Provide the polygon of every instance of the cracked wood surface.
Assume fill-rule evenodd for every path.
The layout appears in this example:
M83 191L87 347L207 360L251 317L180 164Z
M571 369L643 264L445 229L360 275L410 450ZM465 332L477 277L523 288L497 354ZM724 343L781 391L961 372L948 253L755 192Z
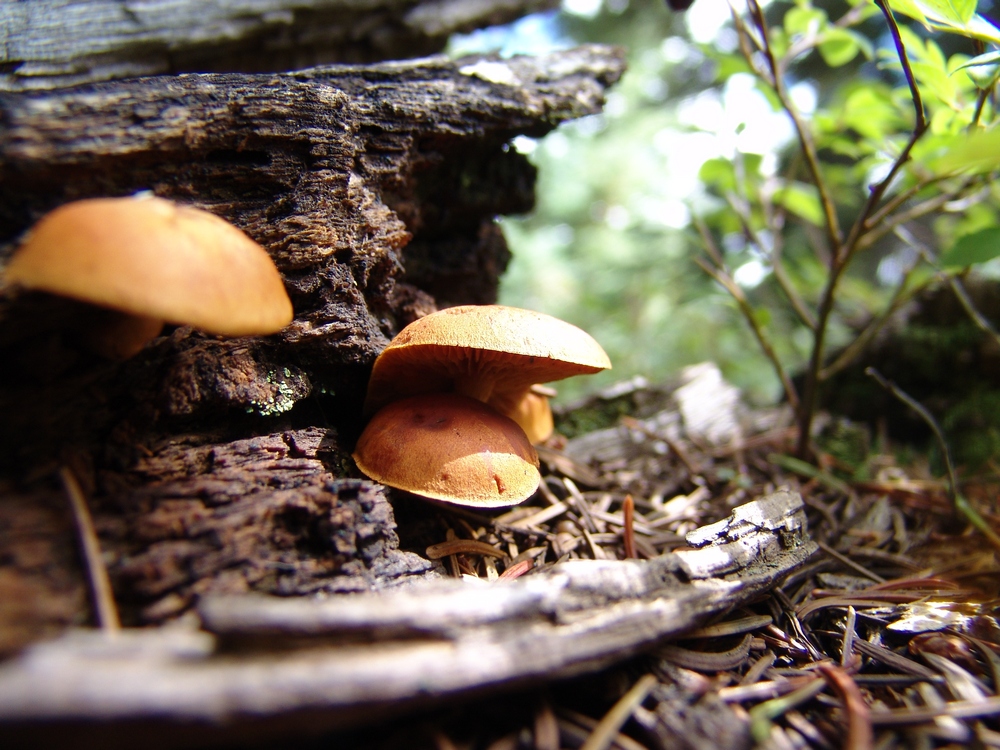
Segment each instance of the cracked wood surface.
M794 493L780 492L736 509L730 519L692 533L698 546L645 561L572 560L514 581L492 583L439 580L381 593L339 597L334 601L283 600L248 597L205 598L199 610L204 631L133 632L117 643L98 634L78 634L37 647L0 668L0 720L15 740L37 739L47 732L72 731L75 722L85 721L104 747L113 746L136 727L156 727L155 738L167 744L193 727L202 727L201 743L230 742L250 731L257 738L295 726L305 735L472 691L503 688L538 679L556 679L599 668L685 632L765 593L814 553L817 546L807 538L802 500Z
M0 0L0 90L38 90L118 78L187 72L247 72L294 69L330 63L355 63L416 57L442 51L450 34L507 22L527 14L558 6L551 0L239 0L179 3L174 0Z

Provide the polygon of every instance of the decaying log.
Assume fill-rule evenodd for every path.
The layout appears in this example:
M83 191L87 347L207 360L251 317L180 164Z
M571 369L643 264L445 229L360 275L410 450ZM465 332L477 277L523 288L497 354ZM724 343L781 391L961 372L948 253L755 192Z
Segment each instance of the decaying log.
M206 598L199 609L204 633L172 629L126 633L119 641L83 632L36 647L0 668L0 727L12 741L26 743L56 738L87 723L87 741L106 747L128 742L137 729L152 729L143 742L170 744L198 729L199 747L294 728L301 734L323 731L474 691L507 688L532 680L551 680L599 668L691 629L709 619L753 600L806 560L817 549L807 536L801 499L794 493L779 492L736 509L729 519L691 533L692 548L645 561L568 560L539 573L509 582L430 581L381 593L337 597L336 601L286 600L245 597Z
M348 457L339 450L335 431L312 426L226 442L218 433L168 437L159 445L136 447L140 457L126 470L100 472L101 490L89 502L120 611L126 624L157 624L183 615L200 596L253 592L280 595L313 595L378 590L416 576L435 575L436 563L400 550L394 517L383 487L364 479L349 478ZM0 607L0 656L11 654L30 642L93 621L75 551L76 541L61 492L36 491L33 495L0 494L0 591L11 599Z
M124 367L86 367L69 341L34 336L53 315L31 295L0 301L0 390L6 419L0 433L4 459L51 453L51 446L106 432L122 412L141 404L140 425L155 424L161 418L195 419L251 412L265 416L290 410L310 394L328 399L323 410L344 422L355 420L368 366L398 327L436 303L492 302L509 253L493 222L496 215L527 210L533 202L534 167L506 144L517 134L542 135L561 121L600 111L604 91L624 70L621 51L590 46L538 58L449 60L442 58L367 66L343 66L272 75L211 74L143 78L40 93L0 95L0 264L21 233L45 212L70 199L147 191L206 208L232 221L265 246L283 274L295 306L296 320L278 337L222 342L183 330L162 339Z
M441 52L450 34L509 21L526 14L557 6L552 0L243 0L220 2L178 3L172 0L31 0L0 0L0 91L48 89L109 79L184 72L260 72L295 69L330 63L370 62L409 58Z

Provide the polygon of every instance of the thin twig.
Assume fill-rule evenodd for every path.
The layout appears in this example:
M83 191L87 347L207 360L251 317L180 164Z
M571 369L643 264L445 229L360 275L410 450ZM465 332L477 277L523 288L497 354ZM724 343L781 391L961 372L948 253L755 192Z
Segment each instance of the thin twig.
M920 179L912 185L889 198L873 213L865 220L864 229L866 234L875 227L881 225L888 217L913 198L935 184L955 178L955 174L940 174ZM981 181L981 177L973 176L962 180L959 185L945 192L949 195L949 200L963 194L976 183ZM862 246L867 247L868 243Z
M607 750L623 724L642 703L658 683L657 678L651 674L647 674L638 680L628 692L620 699L614 705L595 727L590 735L579 750Z
M714 267L701 258L695 258L696 263L710 276L724 287L733 298L751 329L762 351L771 363L783 387L787 399L793 410L798 410L799 400L797 391L769 340L758 323L752 307L742 290L722 267L717 263ZM696 220L695 224L702 238L707 251L715 245L710 240L707 229L701 222Z
M955 199L961 192L960 188L952 191L935 196L913 206L903 212L886 217L877 227L873 227L857 240L855 252L859 252L870 247L887 235L895 231L897 227L924 217L939 210Z
M914 76L899 30L892 12L885 0L875 0L887 23L909 88L914 109L915 123L909 139L895 159L885 177L870 190L868 200L854 223L842 248L843 256L841 262L845 265L850 259L858 239L864 231L865 222L881 202L882 198L900 170L909 158L910 152L928 128L921 95Z
M915 412L931 429L939 446L944 461L948 479L948 491L949 497L956 512L962 515L983 534L994 548L1000 552L1000 538L972 505L959 493L955 469L947 443L937 422L926 408L894 383L885 379L874 367L867 367L865 372L891 393Z
M968 316L977 327L992 338L998 344L1000 344L1000 333L991 323L976 307L965 288L960 279L953 275L941 273L946 277L953 292L957 298Z
M70 503L93 596L96 617L99 627L110 634L117 633L121 628L120 621L108 573L101 554L100 545L84 493L75 475L68 466L62 466L59 470L59 475L65 491Z
M624 554L626 559L633 559L637 558L635 541L634 518L634 501L631 494L627 494L622 504L623 518L623 538Z
M929 279L913 287L908 288L908 283L917 267L916 263L906 273L894 292L893 296L884 310L878 315L872 318L848 346L838 354L834 360L820 371L820 381L825 381L855 362L870 342L892 318L895 313L922 291L928 288L935 280Z
M842 747L846 750L870 750L873 745L873 735L870 709L857 685L849 674L842 668L830 662L820 662L816 668L840 697L846 710L848 722L847 736Z
M769 30L764 14L756 0L747 0L747 5L751 16L761 35L763 42L763 53L769 65L772 79L770 83L783 108L793 123L807 167L819 194L820 203L823 210L828 241L832 250L840 246L843 238L836 211L836 207L823 176L817 151L810 132L800 114L788 95L784 82L784 71L775 57L769 43Z
M912 149L927 129L922 100L894 17L884 0L875 0L887 22L910 90L915 112L915 124L907 143L897 156L883 180L871 188L868 198L843 242L835 244L830 263L828 278L817 309L817 320L810 359L806 370L800 407L797 411L799 432L797 454L801 458L808 458L812 453L811 432L818 399L820 375L825 355L825 340L831 316L834 310L841 278L858 251L872 241L873 230L866 229L868 219L875 211L898 172L909 159Z
M885 583L886 579L869 570L865 567L839 552L820 540L817 540L817 544L824 553L840 562L844 566L877 583Z
M773 238L769 252L760 236L753 227L749 217L744 209L730 193L725 198L733 213L739 220L744 233L748 240L769 256L770 263L775 280L802 323L812 330L815 326L815 317L797 290L789 277L781 260L782 256L781 242L783 222L776 217L770 217L770 212L764 210L769 217L769 230Z

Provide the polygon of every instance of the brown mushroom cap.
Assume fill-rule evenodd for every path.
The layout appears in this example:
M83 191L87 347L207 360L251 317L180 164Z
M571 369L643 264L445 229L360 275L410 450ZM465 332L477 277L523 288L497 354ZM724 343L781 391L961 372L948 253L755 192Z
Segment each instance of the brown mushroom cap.
M538 456L520 426L477 400L454 394L428 394L392 402L374 415L360 437L353 456L360 470L378 482L422 496L456 504L483 507L501 507L519 504L534 493L540 481Z
M448 308L426 316L405 327L376 359L368 387L364 412L371 414L392 400L422 393L458 392L491 404L501 413L510 414L532 384L554 381L582 374L590 374L612 367L606 353L590 335L575 326L543 313L499 305L472 305Z
M265 250L234 226L207 211L144 195L140 197L88 199L63 205L40 219L11 259L5 273L5 282L67 297L137 315L196 327L227 336L258 335L277 332L292 320L292 307L279 273Z

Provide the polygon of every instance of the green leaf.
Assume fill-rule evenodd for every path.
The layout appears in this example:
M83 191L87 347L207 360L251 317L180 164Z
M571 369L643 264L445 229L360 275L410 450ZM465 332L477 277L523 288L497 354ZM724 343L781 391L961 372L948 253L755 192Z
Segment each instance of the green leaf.
M788 182L776 191L773 197L774 202L803 219L817 226L822 226L824 221L824 214L817 189L812 185L799 182Z
M956 82L947 72L944 68L931 63L912 61L911 68L916 80L943 102L953 109L958 110L960 106Z
M941 30L1000 45L1000 30L983 17L975 13L976 0L889 0L890 7L894 10L916 20L928 28Z
M856 57L860 50L858 42L851 33L844 29L832 28L823 34L823 39L818 48L821 55L828 66L833 67L840 67L848 63Z
M942 266L963 268L992 260L1000 256L1000 227L992 227L962 237L946 252L942 255L940 262Z
M967 75L978 88L985 91L991 90L1000 78L1000 65L993 65L991 66L979 66L968 69Z
M1000 50L995 50L972 58L955 69L960 70L971 67L987 65L991 65L996 63L1000 63Z
M789 10L785 15L783 22L786 33L790 36L816 33L827 24L827 16L825 12L819 9L802 7L796 7Z
M918 3L913 0L889 0L890 9L903 14L915 20L924 25L928 25L928 21L921 9Z
M852 129L867 140L878 143L884 140L900 123L900 114L883 88L872 86L865 86L856 89L850 93L841 109L841 122L847 127Z
M954 72L965 69L969 77L979 89L988 90L992 88L1000 77L1000 51L995 50L972 58L956 68Z
M942 155L930 161L928 165L936 174L947 174L960 172L985 173L1000 168L1000 129L985 131L978 131L965 135Z
M946 19L958 26L967 24L975 14L977 0L917 0L918 4L922 6L924 14L930 18Z
M715 188L722 193L736 191L737 181L733 165L729 159L719 157L707 160L703 163L699 171L699 179L707 185Z

